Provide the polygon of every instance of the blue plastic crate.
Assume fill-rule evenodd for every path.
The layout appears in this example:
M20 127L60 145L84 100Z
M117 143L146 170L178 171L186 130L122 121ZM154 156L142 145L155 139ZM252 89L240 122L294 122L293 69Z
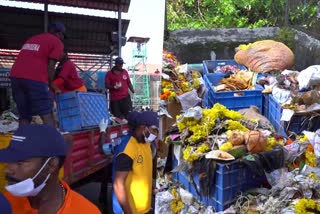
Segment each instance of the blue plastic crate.
M271 95L269 96L268 107L268 113L265 115L274 127L277 132L284 136L288 135L287 134L287 130L291 132L293 132L297 134L301 134L303 130L315 131L320 128L320 124L319 123L315 123L312 127L308 127L309 125L310 116L296 115L294 115L289 123L284 121L280 121L282 116L282 113L283 109L278 101Z
M87 92L69 92L57 96L57 108L59 120L59 127L61 131L66 131L70 132L73 131L77 131L92 128L98 128L100 122L102 118L108 119L109 115L107 107L106 96L103 94Z
M213 86L217 84L217 79L216 75L209 74L204 76L204 78L205 84L208 90L206 94L204 100L205 98L204 104L206 108L211 108L215 103L219 103L227 107L228 109L237 110L248 108L251 106L256 106L258 107L260 112L264 111L263 110L262 101L262 93L263 87L259 85L257 85L255 90L243 90L223 92L217 92L215 91Z
M282 113L282 108L280 104L275 99L272 95L270 95L268 101L268 112L264 114L270 122L274 127L276 132L283 134L281 135L286 135L284 129L284 122L282 122L280 121Z
M220 68L227 65L235 65L241 70L246 70L247 68L243 65L238 64L238 63L233 60L204 60L203 63L203 74L207 74L214 73L218 76L222 76L220 77L223 78L225 74L221 72L219 72Z
M222 211L228 208L234 202L236 198L240 193L248 190L254 188L262 186L267 180L265 176L261 177L252 174L252 172L242 163L238 160L231 162L227 163L223 163L217 162L216 169L216 174L215 189L212 195L208 197L201 196L197 193L196 188L200 191L200 184L198 175L193 175L193 179L196 187L189 182L188 175L184 172L179 172L179 181L191 194L197 199L207 206L213 206L217 212Z
M264 115L267 119L269 116L269 98L270 94L263 94L263 107L262 111L263 109L262 115Z

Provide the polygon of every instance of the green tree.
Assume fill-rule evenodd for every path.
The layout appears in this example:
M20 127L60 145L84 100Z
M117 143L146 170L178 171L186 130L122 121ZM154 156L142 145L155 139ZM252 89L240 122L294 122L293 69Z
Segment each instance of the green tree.
M167 18L169 31L182 28L207 28L228 27L226 28L235 27L246 27L251 28L271 26L283 25L286 5L286 0L206 0L167 0ZM305 16L309 19L316 16L316 5L311 1L307 6L300 3L297 7L302 7L304 11L298 10L297 12L293 10L290 13L290 20L293 24Z

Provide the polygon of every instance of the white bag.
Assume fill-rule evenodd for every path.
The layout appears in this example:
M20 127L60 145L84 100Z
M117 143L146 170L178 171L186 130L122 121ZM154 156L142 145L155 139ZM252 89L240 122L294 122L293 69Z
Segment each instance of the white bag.
M320 65L313 65L301 71L297 77L297 79L299 83L299 89L308 89L309 87L316 86L320 84Z

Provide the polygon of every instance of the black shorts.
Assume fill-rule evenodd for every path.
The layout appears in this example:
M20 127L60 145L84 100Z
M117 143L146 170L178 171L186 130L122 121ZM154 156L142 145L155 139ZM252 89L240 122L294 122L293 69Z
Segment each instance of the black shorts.
M114 101L110 101L110 108L112 115L119 118L124 117L126 118L129 112L132 111L132 104L131 97L129 96L122 99Z

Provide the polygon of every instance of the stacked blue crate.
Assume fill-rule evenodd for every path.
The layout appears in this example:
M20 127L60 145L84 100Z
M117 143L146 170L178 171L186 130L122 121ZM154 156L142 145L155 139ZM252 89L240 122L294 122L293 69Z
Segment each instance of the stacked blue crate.
M214 84L215 85L218 83L217 78L220 78L213 75L209 74L204 76L204 78L205 84L208 90L208 91L205 97L205 107L210 108L216 103L219 103L225 106L229 109L234 110L238 110L246 108L248 108L251 106L257 106L259 109L260 113L262 113L262 92L263 88L259 85L257 85L255 90L240 90L228 92L216 92L214 88Z
M106 96L104 94L88 92L69 92L57 96L57 108L59 120L59 127L61 131L66 131L70 132L73 131L77 131L94 128L98 128L101 119L108 119L109 117L107 106Z
M244 108L248 108L253 105L258 107L261 114L263 110L262 102L263 104L262 97L262 92L263 88L261 86L257 85L255 90L241 90L229 92L216 92L214 88L225 76L225 74L219 71L223 66L228 65L236 66L240 69L245 71L246 67L237 63L233 60L204 60L203 63L203 69L204 77L205 84L208 90L204 98L204 104L206 108L211 108L215 103L219 103L226 106L228 108L234 110L239 110Z
M277 132L284 136L287 136L287 130L291 132L293 132L297 134L300 134L305 130L315 131L320 128L320 124L314 124L314 125L311 130L310 130L308 126L309 124L309 118L308 116L298 115L294 115L291 119L290 123L282 121L281 122L282 113L283 109L280 103L271 95L269 95L268 100L268 112L264 114L274 127Z
M231 162L227 163L221 162L217 162L215 187L214 191L212 195L208 197L201 196L197 193L200 191L200 183L198 175L193 175L193 179L196 185L191 184L186 173L181 171L179 174L179 182L186 186L193 196L207 206L213 206L217 212L223 211L233 204L238 194L253 188L259 187L266 181L266 177L264 176L261 177L253 175L251 171L242 163L238 160Z

